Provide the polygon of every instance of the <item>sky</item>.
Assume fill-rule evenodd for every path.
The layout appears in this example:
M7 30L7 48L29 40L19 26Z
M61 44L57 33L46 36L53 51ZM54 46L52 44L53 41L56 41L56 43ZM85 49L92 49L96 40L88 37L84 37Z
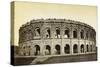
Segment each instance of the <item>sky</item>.
M87 24L91 26L97 31L97 7L95 6L88 5L90 6L84 5L78 5L62 4L58 4L46 3L26 2L20 2L16 1L14 7L14 34L15 32L14 37L14 45L18 45L19 37L19 28L24 24L25 24L33 19L38 19L45 18L43 19L50 18L65 19L69 19L82 22Z

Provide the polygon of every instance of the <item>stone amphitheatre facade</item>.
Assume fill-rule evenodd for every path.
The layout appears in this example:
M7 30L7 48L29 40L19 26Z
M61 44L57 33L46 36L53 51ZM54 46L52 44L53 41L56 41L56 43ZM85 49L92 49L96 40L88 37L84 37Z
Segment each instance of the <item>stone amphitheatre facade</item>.
M30 57L39 56L56 56L54 55L58 56L67 55L65 56L70 55L74 55L83 54L96 53L96 33L94 29L89 25L78 21L63 19L37 19L35 20L31 20L31 21L27 23L22 25L19 30L19 49L20 47L19 54L21 56L32 56Z

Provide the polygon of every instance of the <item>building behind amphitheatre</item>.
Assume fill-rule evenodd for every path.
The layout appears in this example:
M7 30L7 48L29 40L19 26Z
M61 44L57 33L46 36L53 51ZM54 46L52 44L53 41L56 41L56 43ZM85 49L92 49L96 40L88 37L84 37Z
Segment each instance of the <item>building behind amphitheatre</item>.
M31 57L46 56L61 56L74 55L87 54L96 53L96 32L93 27L92 27L89 25L78 21L63 19L58 19L52 18L54 19L47 18L49 19L36 19L36 20L34 19L29 22L26 22L28 23L22 25L19 30L19 48L20 48L19 52L19 56L27 56Z

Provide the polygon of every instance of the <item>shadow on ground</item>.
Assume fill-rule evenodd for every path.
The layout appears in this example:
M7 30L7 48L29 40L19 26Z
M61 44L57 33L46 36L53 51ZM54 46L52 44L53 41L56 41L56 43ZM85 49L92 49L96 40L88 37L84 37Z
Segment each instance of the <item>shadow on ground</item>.
M76 55L62 56L54 56L49 58L42 62L38 62L40 61L36 62L36 64L46 64L57 63L61 63L72 62L76 62L89 61L96 61L97 59L97 54L96 53L94 54L88 54ZM30 57L24 58L26 57L20 57L22 58L16 57L18 58L14 58L14 65L27 65L32 64L32 62L37 58L35 57ZM34 64L34 63L33 62L33 64Z

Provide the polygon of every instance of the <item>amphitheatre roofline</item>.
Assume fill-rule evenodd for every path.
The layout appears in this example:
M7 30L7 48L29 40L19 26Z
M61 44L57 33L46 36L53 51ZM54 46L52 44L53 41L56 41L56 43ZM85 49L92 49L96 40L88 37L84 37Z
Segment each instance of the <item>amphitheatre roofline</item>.
M41 18L42 19L33 19L28 22L27 23L22 25L21 28L22 28L31 24L40 22L43 23L49 23L53 22L58 23L56 22L61 23L65 23L74 24L86 26L93 29L94 31L95 29L93 27L87 24L80 21L73 20L69 19L61 19L53 18L49 18L45 19Z

